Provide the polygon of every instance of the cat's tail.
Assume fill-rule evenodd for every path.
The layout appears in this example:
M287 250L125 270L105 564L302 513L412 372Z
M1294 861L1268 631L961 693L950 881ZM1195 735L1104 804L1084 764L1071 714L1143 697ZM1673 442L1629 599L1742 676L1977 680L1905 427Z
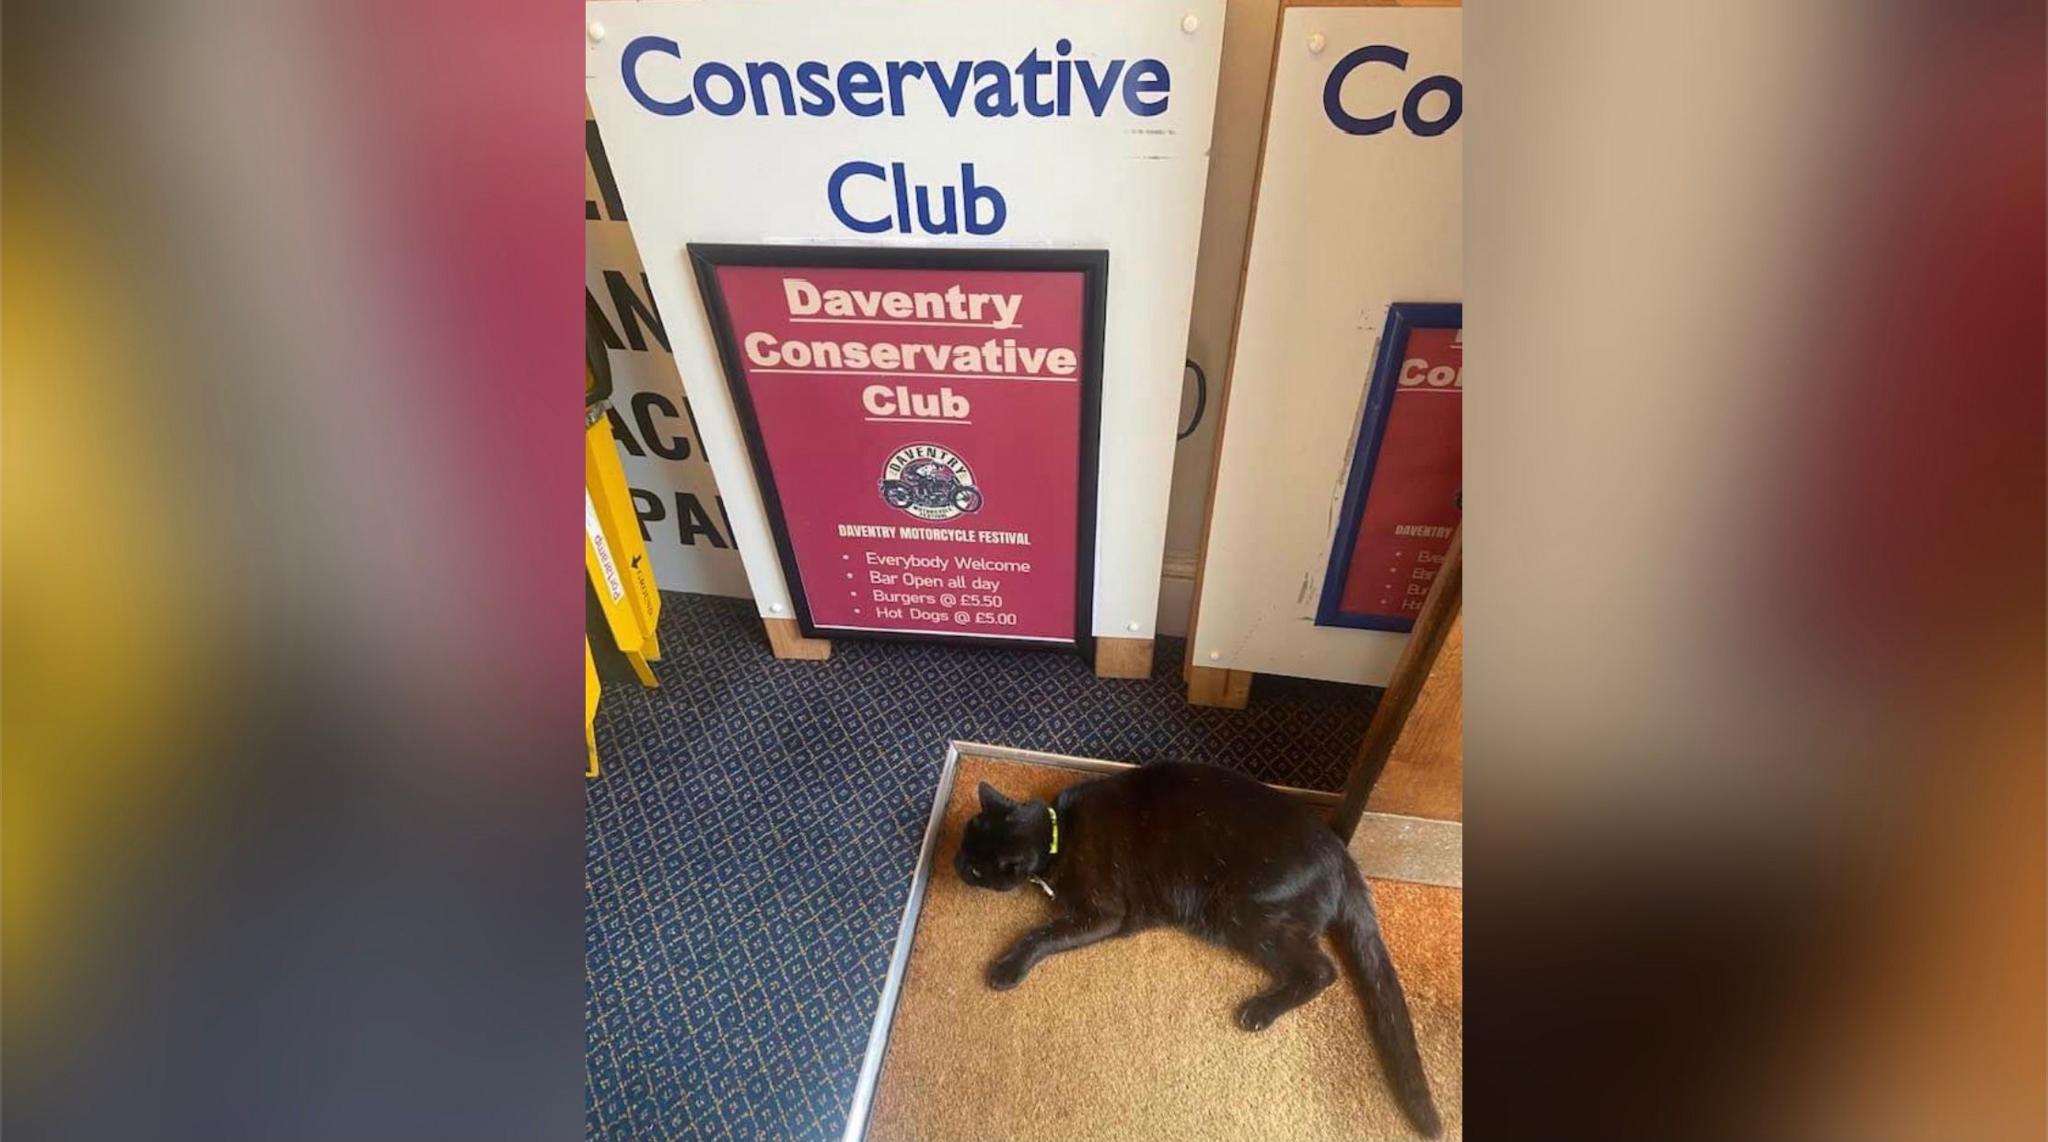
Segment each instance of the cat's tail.
M1435 1108L1414 1035L1410 1013L1397 974L1380 933L1369 890L1361 879L1352 871L1332 930L1341 950L1362 983L1370 1031L1399 1104L1411 1122L1428 1139L1441 1134L1441 1123Z

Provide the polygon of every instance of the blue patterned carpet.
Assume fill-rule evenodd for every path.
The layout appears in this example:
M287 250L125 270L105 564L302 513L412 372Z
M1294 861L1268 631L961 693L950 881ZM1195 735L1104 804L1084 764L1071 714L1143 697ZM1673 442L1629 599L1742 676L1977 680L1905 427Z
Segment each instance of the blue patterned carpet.
M1098 681L1081 658L1053 653L840 640L829 663L781 663L771 657L751 602L666 593L658 691L608 683L596 730L605 775L587 786L587 1134L600 1139L825 1140L841 1132L948 740L955 738L1119 760L1192 759L1233 766L1267 781L1325 789L1338 788L1378 691L1262 676L1246 712L1190 708L1179 680L1180 642L1161 639L1150 681Z

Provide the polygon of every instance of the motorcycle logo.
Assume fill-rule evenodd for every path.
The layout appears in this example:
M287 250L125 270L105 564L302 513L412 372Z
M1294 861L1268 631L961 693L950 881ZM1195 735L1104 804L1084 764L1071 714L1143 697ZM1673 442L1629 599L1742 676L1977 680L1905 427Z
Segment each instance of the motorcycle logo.
M965 461L945 447L929 444L913 444L900 449L888 458L879 485L880 496L889 505L926 521L941 522L981 510L983 494L974 486L972 473Z

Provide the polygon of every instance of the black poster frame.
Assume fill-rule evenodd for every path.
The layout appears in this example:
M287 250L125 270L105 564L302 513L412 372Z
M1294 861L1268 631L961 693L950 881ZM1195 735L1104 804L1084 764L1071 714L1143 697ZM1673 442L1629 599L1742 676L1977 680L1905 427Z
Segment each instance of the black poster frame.
M827 639L858 638L1078 652L1091 659L1100 437L1100 415L1108 265L1107 250L1053 249L813 246L777 244L689 243L686 248L759 489L797 621L805 637ZM1083 275L1081 394L1074 579L1076 628L1072 642L984 635L821 627L813 619L784 512L782 496L766 447L717 271L725 267L897 269L1068 272Z

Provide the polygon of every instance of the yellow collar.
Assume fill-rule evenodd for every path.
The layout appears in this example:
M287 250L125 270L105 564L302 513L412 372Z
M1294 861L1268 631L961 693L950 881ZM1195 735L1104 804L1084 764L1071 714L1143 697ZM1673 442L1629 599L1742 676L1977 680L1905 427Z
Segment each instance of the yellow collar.
M1052 805L1048 803L1047 808L1051 826L1051 837L1048 855L1057 855L1059 846L1059 820L1056 811Z

